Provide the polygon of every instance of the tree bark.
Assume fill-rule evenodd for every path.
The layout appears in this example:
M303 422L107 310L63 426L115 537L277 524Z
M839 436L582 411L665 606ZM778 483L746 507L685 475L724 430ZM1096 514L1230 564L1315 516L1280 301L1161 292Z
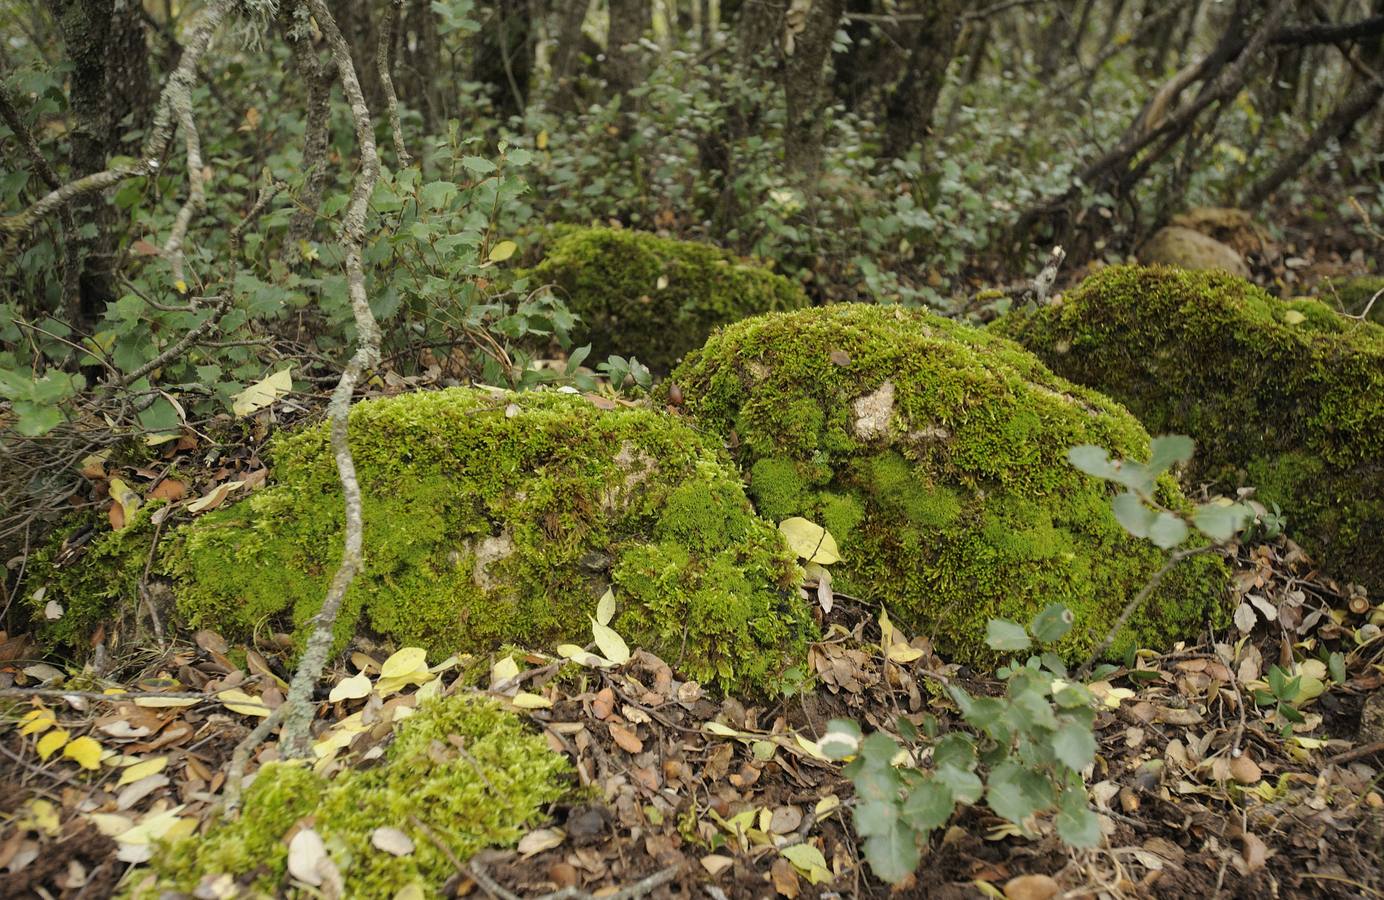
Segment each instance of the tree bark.
M929 133L938 99L945 82L946 73L955 52L960 27L963 4L960 0L924 0L922 12L924 18L916 29L903 78L888 96L885 113L885 155L896 158L905 154Z
M72 118L70 141L71 178L84 176L105 170L107 158L119 151L125 118L135 127L145 126L152 111L152 91L143 26L132 0L48 0L49 8L61 32L71 69L69 87ZM94 192L76 199L71 208L76 223L96 225L95 238L78 239L80 264L78 327L93 323L107 303L114 300L114 250L118 238L108 203Z
M587 12L587 5L579 0L572 0L559 5L558 21L551 63L551 75L554 107L559 110L570 110L576 107L576 90L577 64L582 47L584 34L583 27Z
M799 31L790 16L785 17L783 84L786 102L785 159L789 170L809 180L814 179L820 169L825 115L824 83L826 67L835 30L844 10L844 0L808 0L790 9L790 13L805 6ZM786 36L792 32L791 46Z
M621 96L641 82L643 70L643 52L639 45L640 40L652 25L652 0L609 0L609 23L605 56L604 73L611 96Z

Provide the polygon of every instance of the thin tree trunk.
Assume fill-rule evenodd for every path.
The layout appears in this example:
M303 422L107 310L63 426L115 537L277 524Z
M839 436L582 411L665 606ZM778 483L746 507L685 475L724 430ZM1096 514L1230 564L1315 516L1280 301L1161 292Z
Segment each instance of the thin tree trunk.
M789 170L810 180L814 179L820 168L825 120L824 80L832 39L844 9L844 0L811 0L803 16L801 30L796 30L792 22L786 22L785 32L794 32L790 46L785 35L783 81L786 104L785 157Z
M902 156L929 134L938 98L945 83L946 73L955 52L957 37L961 23L962 3L958 0L926 0L922 14L924 18L915 32L904 77L888 96L885 113L885 155L896 158Z
M570 0L559 4L558 25L551 61L551 77L554 107L560 110L570 110L576 107L575 83L578 57L582 46L583 26L588 9L584 0Z
M611 96L621 96L640 83L643 71L643 50L638 44L652 25L652 0L609 0L609 22L605 55L604 73Z

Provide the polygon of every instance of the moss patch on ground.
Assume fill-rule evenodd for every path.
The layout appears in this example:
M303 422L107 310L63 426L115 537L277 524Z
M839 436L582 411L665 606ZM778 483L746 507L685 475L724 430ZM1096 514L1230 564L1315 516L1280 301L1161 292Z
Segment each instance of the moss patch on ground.
M1259 501L1280 505L1287 517L1287 530L1332 574L1360 581L1375 590L1384 589L1384 355L1384 327L1343 318L1324 305L1311 300L1279 301L1244 280L1217 274L1125 267L1104 270L1088 279L1059 305L1003 318L995 327L1033 349L1058 373L1117 398L1135 412L1152 432L1185 432L1198 442L1192 477L1229 486L1255 485Z
M1106 398L1054 376L1031 354L1003 338L926 313L866 305L842 305L749 319L716 334L674 373L688 412L704 428L729 436L762 514L776 520L800 514L825 526L839 542L844 560L834 568L837 589L887 603L897 621L931 635L940 652L965 661L988 661L983 639L987 619L999 616L1023 622L1053 601L1067 604L1078 620L1061 648L1074 657L1098 644L1123 606L1161 564L1163 557L1150 543L1129 537L1112 517L1107 486L1069 466L1065 452L1076 444L1095 443L1123 456L1146 460L1150 438L1129 413ZM1196 633L1208 620L1223 621L1226 575L1220 560L1203 555L1181 565L1121 638L1116 653L1138 643L1156 646ZM1169 481L1169 502L1182 502Z
M287 875L288 843L299 826L312 828L321 838L345 885L344 897L389 898L413 883L427 896L437 896L456 867L446 852L463 861L488 846L513 845L567 789L562 778L569 764L517 718L491 702L463 694L426 702L403 724L380 766L347 770L329 781L303 766L271 762L260 769L246 794L239 819L160 848L152 863L153 876L135 874L128 896L153 899L170 891L193 892L201 881L226 875L264 896L314 896L314 892L297 889ZM372 845L371 833L381 826L400 830L413 842L413 851L397 857Z
M619 606L614 626L632 646L644 647L695 679L750 691L769 691L782 671L800 658L813 631L809 613L794 589L801 572L773 526L755 515L736 472L713 442L675 419L645 409L600 410L581 396L557 393L508 394L460 388L359 403L350 414L351 444L364 496L366 566L349 591L338 630L338 647L345 647L362 611L376 632L441 657L456 651L487 652L505 643L548 649L561 640L585 645L591 637L588 617L606 588L613 588ZM273 449L273 484L234 506L202 516L169 541L164 571L175 578L179 607L189 624L240 637L286 614L301 628L316 611L341 554L343 503L324 425L279 440Z
M582 321L574 335L576 343L592 343L592 361L602 361L612 354L633 355L656 372L668 372L684 354L700 345L714 328L759 313L805 307L809 302L799 284L709 245L661 238L644 232L603 228L559 229L543 261L529 273L533 284L551 284Z

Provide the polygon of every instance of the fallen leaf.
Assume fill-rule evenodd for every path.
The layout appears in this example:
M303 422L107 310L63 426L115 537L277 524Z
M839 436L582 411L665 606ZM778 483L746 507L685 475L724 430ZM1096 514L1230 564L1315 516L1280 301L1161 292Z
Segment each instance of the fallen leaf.
M226 690L217 694L217 699L225 705L230 711L249 716L266 717L270 715L270 709L259 699L239 690Z
M288 850L287 868L290 875L299 881L312 886L320 886L324 880L322 868L329 860L325 846L320 836L312 828L303 828L296 833L290 842Z
M99 769L102 750L101 745L94 739L88 736L83 736L72 741L63 748L63 756L71 759L84 769L94 771Z
M627 645L621 636L611 628L600 623L593 617L591 623L594 641L606 659L618 666L628 662L631 655Z
M627 752L633 754L643 751L643 743L632 730L615 723L609 723L608 727L615 743Z
M529 832L519 841L517 848L522 857L528 858L538 853L560 846L566 838L566 834L562 829L554 828L543 828Z
M200 498L191 502L187 506L187 510L194 514L212 510L221 506L231 492L241 487L244 482L238 481L228 481L221 484Z
M414 852L415 845L412 839L405 833L397 828L383 826L375 829L371 832L371 843L377 849L395 856L405 856Z
M801 517L791 517L780 522L778 527L789 546L799 557L810 563L828 565L840 561L839 549L834 538L825 528Z
M553 707L552 701L545 697L534 693L521 691L515 694L511 699L511 703L516 707L520 709L544 709Z
M233 396L232 411L238 417L244 417L271 405L292 390L291 367L279 371L251 385Z
M368 676L363 673L358 674L341 680L332 690L329 695L329 702L335 703L347 700L361 699L367 697L371 693L372 685Z
M125 482L119 478L112 478L108 483L110 495L115 504L111 510L110 520L114 530L120 530L133 520L137 511L142 504L141 497Z
M1009 900L1050 900L1058 895L1061 890L1060 886L1051 876L1040 874L1028 874L1009 879L1004 885L1003 896Z
M137 781L148 776L160 773L166 766L169 760L165 755L149 759L128 767L123 771L116 786L123 786Z
M714 877L718 875L732 865L734 861L732 857L716 854L709 854L700 858L700 863L707 872Z

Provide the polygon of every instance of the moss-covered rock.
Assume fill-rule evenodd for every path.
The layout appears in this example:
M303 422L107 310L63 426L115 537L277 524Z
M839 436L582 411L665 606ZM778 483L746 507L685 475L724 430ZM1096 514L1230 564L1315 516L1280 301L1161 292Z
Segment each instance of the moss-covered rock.
M287 875L288 843L297 826L311 827L321 838L345 885L344 897L390 898L412 883L422 889L421 896L439 896L443 885L456 871L448 852L461 862L488 846L513 845L567 789L562 777L569 765L516 717L491 703L464 694L424 703L416 714L403 722L381 765L348 770L329 780L302 766L271 762L260 769L246 794L239 819L159 848L151 864L152 874L134 875L127 896L152 899L173 891L193 892L201 881L227 875L259 896L315 896L315 892L296 890ZM413 851L397 856L372 846L372 831L383 826L401 831L413 842Z
M1189 433L1198 443L1192 476L1232 486L1241 482L1257 487L1259 500L1280 505L1288 518L1288 530L1333 573L1384 589L1384 352L1384 327L1342 318L1325 305L1311 300L1279 301L1245 281L1220 274L1126 267L1106 270L1092 276L1059 305L1006 317L994 326L1032 348L1058 373L1117 398L1134 411L1151 431Z
M843 305L749 319L718 332L673 374L689 413L704 427L730 436L761 513L777 520L798 514L824 525L838 541L844 560L834 568L837 588L887 603L897 620L930 633L940 650L962 660L987 661L983 638L987 619L998 616L1023 621L1054 601L1069 605L1079 620L1061 647L1074 657L1099 642L1124 605L1163 561L1155 547L1127 536L1111 515L1107 486L1076 471L1064 458L1070 446L1093 442L1125 457L1147 458L1150 439L1134 418L1111 400L1055 377L1032 355L1005 339L923 312L859 305ZM1226 575L1218 558L1202 557L1184 564L1121 638L1117 652L1135 641L1155 645L1190 634L1221 614ZM1169 502L1182 502L1169 481Z
M510 394L454 389L359 403L351 413L351 444L364 495L365 567L348 593L338 633L343 646L363 609L374 631L441 656L457 651L486 652L506 642L548 648L556 641L589 641L589 614L606 588L613 586L620 610L614 625L628 641L660 655L695 679L762 691L802 652L811 633L810 616L792 588L800 571L772 525L755 516L735 471L711 441L674 419L645 409L600 410L581 396L557 393ZM278 441L273 454L275 484L230 507L205 515L175 535L164 569L175 578L180 608L190 623L241 636L286 613L303 625L318 608L341 553L343 506L326 427L319 426Z
M714 328L758 313L807 307L808 299L797 283L708 245L662 238L643 232L605 228L559 229L543 261L530 273L533 282L551 284L581 321L575 336L577 343L592 343L592 360L604 360L609 354L633 355L656 372L668 372L684 354L700 345Z

